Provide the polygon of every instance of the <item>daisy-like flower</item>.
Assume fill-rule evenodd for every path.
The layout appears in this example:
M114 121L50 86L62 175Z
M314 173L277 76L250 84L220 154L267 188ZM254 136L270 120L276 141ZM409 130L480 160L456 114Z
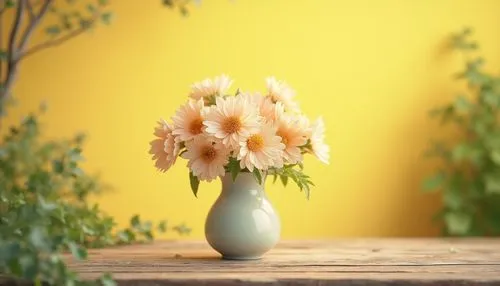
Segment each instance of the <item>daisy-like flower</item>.
M224 166L228 163L229 157L229 150L223 146L220 142L216 142L205 135L198 135L193 140L186 142L186 152L181 155L182 158L188 159L188 166L196 177L200 180L204 180L209 182L220 176L225 176L225 170Z
M279 81L272 77L268 77L266 80L268 92L267 96L271 99L273 103L282 102L284 106L287 111L296 112L300 111L297 103L293 99L295 95L295 91L283 81Z
M205 121L202 122L206 126L205 131L207 134L211 135L220 140L227 147L235 151L239 147L240 143L244 141L252 134L258 131L260 126L260 118L256 106L244 96L226 97L228 98L216 97L216 106L211 106L205 117Z
M277 121L278 127L277 131L277 135L281 137L282 141L285 146L285 149L283 154L284 162L290 164L294 164L302 161L302 157L301 150L299 147L305 145L310 134L309 122L306 117L302 116L298 116L282 113L279 117Z
M240 149L237 158L240 162L240 168L246 168L253 173L254 168L261 170L266 170L270 167L274 167L281 168L283 165L282 157L285 146L281 141L280 137L276 135L276 129L271 123L267 123L262 126L260 131L251 135L244 141L240 143Z
M271 98L263 96L259 93L244 93L240 94L259 109L259 113L263 119L267 122L275 121L279 113L283 112L283 106L281 102L277 102L276 104L272 102Z
M312 152L320 161L326 164L329 164L329 146L325 144L324 140L325 134L324 136L325 129L324 122L322 118L318 118L312 125L312 131L310 140Z
M184 105L179 108L176 113L172 118L174 125L174 129L172 133L179 136L179 139L183 141L187 141L202 133L204 128L203 123L203 112L204 106L203 99L195 101L196 100L190 100Z
M159 122L158 120L158 125L155 129L154 134L158 138L150 142L150 149L149 153L152 154L152 160L156 160L155 167L159 170L163 172L167 171L175 162L177 158L180 151L180 144L177 139L172 133L172 126L166 122L161 118Z
M192 88L191 92L189 96L195 100L200 100L198 99L205 98L215 96L223 95L230 87L233 81L226 75L222 75L214 78L213 80L208 78L201 81L193 84L191 88Z

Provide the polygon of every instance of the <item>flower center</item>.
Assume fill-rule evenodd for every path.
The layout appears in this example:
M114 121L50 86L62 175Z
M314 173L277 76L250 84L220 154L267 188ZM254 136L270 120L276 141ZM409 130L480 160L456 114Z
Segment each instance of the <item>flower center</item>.
M256 134L251 136L247 139L247 146L249 150L253 152L257 152L263 149L264 145L264 141L263 137L260 134Z
M203 147L201 154L202 159L205 163L209 163L213 161L216 158L217 152L213 146L207 146Z
M192 134L196 135L202 133L203 123L203 122L202 118L196 118L190 122L189 128L189 132Z
M278 137L279 135L282 139L282 143L286 146L288 146L289 140L288 136L285 135L287 134L283 133L285 132L279 131L277 133Z
M242 125L239 117L233 116L226 118L223 122L221 127L223 131L229 134L235 133L236 132L240 129Z

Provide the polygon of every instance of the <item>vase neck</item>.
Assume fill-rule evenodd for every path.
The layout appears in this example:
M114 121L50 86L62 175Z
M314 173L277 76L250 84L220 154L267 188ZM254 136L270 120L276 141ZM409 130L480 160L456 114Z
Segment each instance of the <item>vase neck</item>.
M236 190L251 190L264 191L264 186L265 178L263 178L263 184L259 184L256 179L252 173L244 172L238 173L238 175L234 181L230 173L226 173L225 176L221 178L222 184L222 191L224 192Z

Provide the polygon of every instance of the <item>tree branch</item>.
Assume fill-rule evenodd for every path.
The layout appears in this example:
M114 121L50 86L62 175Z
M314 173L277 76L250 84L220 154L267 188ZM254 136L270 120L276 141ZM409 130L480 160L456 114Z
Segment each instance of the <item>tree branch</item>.
M17 72L17 61L16 59L17 55L16 40L24 17L24 13L25 5L27 0L19 0L17 6L16 14L9 37L8 44L8 61L6 74L6 79L3 84L3 88L0 93L0 100L4 101L10 90L11 86L13 82Z
M30 18L30 19L32 22L35 17L35 14L33 9L33 5L31 4L30 0L27 0L26 4L27 8Z
M93 25L96 20L99 16L101 12L96 12L93 17L90 21L90 25L89 26L81 27L59 38L51 40L49 40L43 43L34 46L23 52L19 55L19 59L24 59L29 56L33 54L48 48L62 44L67 41L80 35L89 29L90 26Z
M3 44L3 12L6 8L5 5L5 1L2 1L0 5L0 51L2 52L4 51ZM0 59L0 81L1 83L3 79L2 77L3 71L3 67L5 59L1 58L3 59Z
M33 32L39 24L42 18L44 17L53 1L54 0L45 0L42 6L39 11L39 13L35 15L31 6L31 4L29 4L29 0L27 0L28 5L27 3L28 10L32 9L30 13L34 14L32 20L29 25L26 29L24 34L21 39L19 46L19 54L17 58L17 60L21 60L20 59L23 55L23 53L26 48L27 43Z

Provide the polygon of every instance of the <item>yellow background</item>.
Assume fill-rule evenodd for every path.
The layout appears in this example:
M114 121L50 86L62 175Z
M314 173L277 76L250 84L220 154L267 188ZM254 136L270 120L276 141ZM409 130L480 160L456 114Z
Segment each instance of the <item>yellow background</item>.
M117 14L111 27L101 27L61 46L39 53L24 62L15 90L21 105L8 116L11 123L28 111L36 109L40 101L47 100L50 112L43 119L48 136L65 137L82 130L90 135L84 153L87 160L84 167L91 172L101 173L103 179L116 190L100 199L102 206L122 224L134 213L155 221L166 218L172 223L185 222L194 229L190 239L203 239L203 223L209 208L218 195L220 183L202 183L198 199L190 192L186 162L181 160L166 174L155 172L148 150L154 126L159 117L169 118L185 100L191 83L227 72L235 81L233 88L264 90L264 77L272 75L285 80L295 89L303 111L312 118L323 115L327 129L327 142L331 149L331 164L327 166L312 158L306 159L306 169L316 183L310 202L292 185L287 188L268 182L267 190L282 218L282 238L314 238L348 236L425 236L438 234L438 228L429 221L439 204L437 196L420 194L420 180L432 171L433 163L424 159L422 154L432 136L439 134L438 127L426 115L430 108L449 99L459 88L450 77L463 67L459 54L446 51L446 42L450 34L468 26L473 27L491 67L500 62L500 1L490 0L325 0L321 1L261 0L206 0L198 7L192 7L190 16L186 18L161 6L160 1L114 0L110 8ZM43 41L43 35L38 35L34 42Z

